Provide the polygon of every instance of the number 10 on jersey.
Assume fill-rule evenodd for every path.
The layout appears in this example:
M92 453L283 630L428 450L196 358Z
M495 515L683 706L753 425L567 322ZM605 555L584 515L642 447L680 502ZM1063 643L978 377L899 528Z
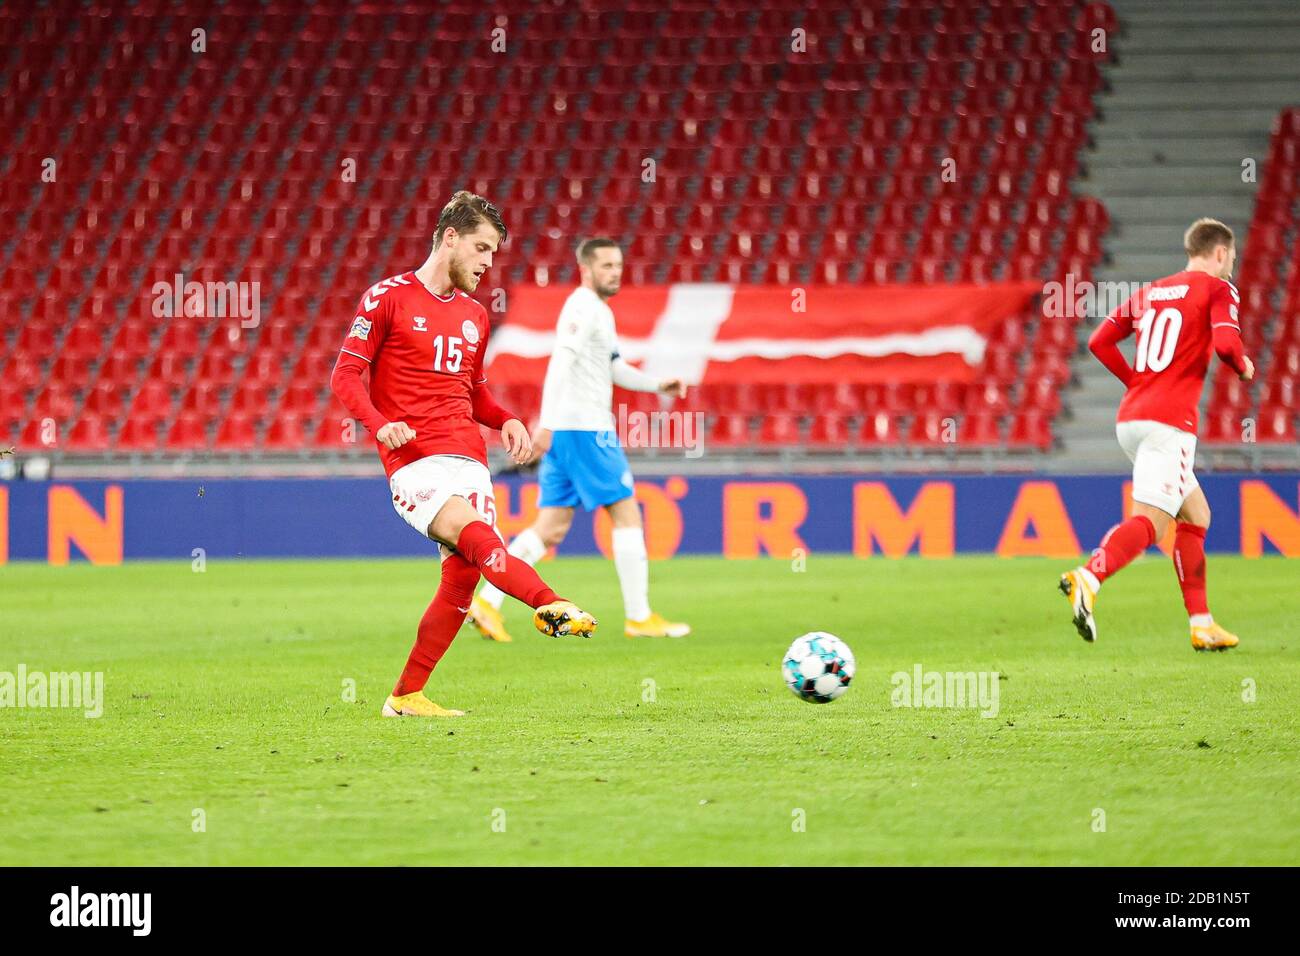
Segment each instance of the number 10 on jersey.
M1149 371L1158 373L1168 367L1173 359L1183 319L1181 312L1177 308L1168 307L1157 312L1153 307L1145 311L1138 324L1138 338L1135 357L1135 372Z

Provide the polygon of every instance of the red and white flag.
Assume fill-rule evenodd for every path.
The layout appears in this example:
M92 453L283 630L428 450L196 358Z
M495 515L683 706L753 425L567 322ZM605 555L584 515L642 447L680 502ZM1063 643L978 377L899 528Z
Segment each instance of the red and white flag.
M622 356L654 375L683 378L689 383L802 381L893 382L973 379L981 365L989 337L1001 322L1024 311L1040 288L1038 283L925 286L918 285L785 287L694 283L626 289L612 299ZM510 291L508 319L493 332L487 359L494 383L540 383L553 347L556 319L571 288L518 287Z

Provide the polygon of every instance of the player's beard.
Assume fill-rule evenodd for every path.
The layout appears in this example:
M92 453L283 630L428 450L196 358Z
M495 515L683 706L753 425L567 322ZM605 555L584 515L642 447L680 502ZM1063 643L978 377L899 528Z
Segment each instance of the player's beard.
M455 288L470 294L475 291L479 280L473 273L465 268L463 264L453 259L449 264L448 269L450 281Z
M620 284L615 284L601 285L597 285L595 290L602 299L607 299L619 292Z

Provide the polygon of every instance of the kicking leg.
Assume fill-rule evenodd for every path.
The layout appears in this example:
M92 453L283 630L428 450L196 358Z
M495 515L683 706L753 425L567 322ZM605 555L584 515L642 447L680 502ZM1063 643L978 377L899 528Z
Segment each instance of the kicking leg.
M430 523L427 533L430 537L452 547L474 565L491 584L535 609L534 624L540 630L552 636L575 634L589 636L596 626L594 618L569 601L559 598L526 562L510 555L500 538L465 498L455 495L448 499Z
M544 556L548 549L558 546L567 534L572 522L574 510L570 507L542 507L532 525L514 538L508 549L509 554L532 566ZM468 619L488 638L499 641L510 641L500 611L506 594L488 582L474 599Z

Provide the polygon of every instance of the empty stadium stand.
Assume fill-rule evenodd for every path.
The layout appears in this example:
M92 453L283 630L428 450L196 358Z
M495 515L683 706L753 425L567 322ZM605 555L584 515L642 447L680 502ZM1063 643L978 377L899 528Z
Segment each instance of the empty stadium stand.
M1245 385L1221 366L1214 379L1203 440L1208 444L1239 448L1243 442L1294 446L1297 442L1297 419L1300 415L1300 252L1296 243L1300 229L1300 106L1283 111L1274 122L1269 152L1263 166L1240 277L1244 314L1250 318L1243 326L1243 338L1257 365L1256 381Z
M574 282L574 238L604 232L626 242L630 282L848 283L987 281L1090 276L1109 222L1102 202L1072 194L1101 76L1090 31L1115 28L1109 5L1047 0L858 1L851 5L703 0L606 4L444 2L435 8L241 0L220 6L145 0L125 8L104 4L0 10L0 30L18 39L0 54L4 150L0 211L13 233L0 249L0 440L61 455L368 455L369 442L347 442L327 377L355 301L373 280L416 266L425 255L438 209L455 187L482 191L503 205L512 236L488 280L493 287ZM1076 337L1075 322L1033 312L1007 323L992 341L976 385L844 390L831 383L759 383L739 394L702 388L693 398L717 447L952 452L939 423L955 418L962 449L1048 450ZM174 276L201 283L259 283L258 322L165 314ZM505 400L535 410L540 383L506 383Z
M1273 400L1289 393L1286 328L1298 305L1291 293L1295 269L1286 252L1295 248L1295 156L1289 137L1300 89L1300 7L1288 0L1254 0L1229 7L1212 0L1186 0L1176 5L1157 0L1111 0L1121 29L1110 38L1115 57L1102 68L1105 83L1091 131L1093 146L1081 156L1086 172L1075 184L1076 191L1099 198L1111 214L1112 228L1105 238L1107 257L1096 269L1097 282L1138 283L1177 271L1186 262L1179 243L1184 229L1196 218L1210 215L1226 222L1237 232L1239 251L1236 281L1243 298L1242 320L1247 346L1258 366L1255 389L1216 374L1207 387L1202 417L1200 458L1202 465L1260 468L1300 463L1292 435L1295 423ZM1076 385L1064 395L1070 416L1057 427L1063 446L1051 465L1062 470L1110 471L1128 467L1114 439L1112 420L1124 388L1101 365L1086 358L1073 366ZM1094 320L1079 331L1086 339Z

